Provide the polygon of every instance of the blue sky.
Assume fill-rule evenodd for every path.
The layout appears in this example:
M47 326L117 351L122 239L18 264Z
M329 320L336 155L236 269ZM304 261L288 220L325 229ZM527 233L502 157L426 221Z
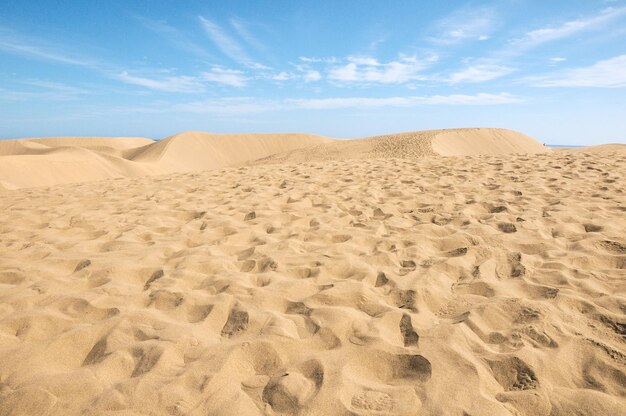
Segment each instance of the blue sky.
M355 1L126 1L0 0L0 138L65 135L119 135L161 138L187 129L214 132L267 132L302 131L337 137L355 137L402 131L458 127L505 127L522 131L545 143L562 144L626 143L626 1L554 0L549 1L505 0L495 2Z

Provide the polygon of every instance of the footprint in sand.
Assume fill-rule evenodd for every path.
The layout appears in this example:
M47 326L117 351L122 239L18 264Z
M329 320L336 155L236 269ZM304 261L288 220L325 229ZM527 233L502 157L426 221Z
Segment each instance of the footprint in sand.
M491 213L499 213L507 211L507 208L504 206L494 206L489 209L490 214Z
M297 414L314 398L324 382L324 371L322 365L316 360L311 360L301 365L297 370L287 370L282 374L272 377L263 390L262 397L263 401L269 404L274 411L289 414Z
M498 223L497 225L498 229L504 233L513 233L517 232L517 229L515 225L511 223Z
M88 267L92 264L90 260L88 259L83 259L85 260L81 260L77 265L74 270L74 272L77 272Z
M403 309L407 309L416 312L417 310L415 306L415 297L416 293L415 290L410 290L412 289L406 290L396 289L393 293L394 300L397 307Z
M459 247L461 248L454 249L448 252L447 255L450 257L458 257L466 255L468 251L468 247Z
M156 270L158 271L153 272L149 279L145 282L144 287L144 291L149 289L151 284L164 276L164 272L162 269Z
M176 292L171 292L167 290L157 290L150 293L149 298L148 306L153 306L160 310L170 310L178 307L184 302L184 298L183 294Z
M403 314L399 324L401 335L402 333L404 345L405 347L409 346L418 345L419 336L415 331L412 325L411 317L407 314Z
M131 377L137 377L142 375L150 371L158 362L161 356L163 351L160 347L146 347L148 348L137 349L133 351L133 355L136 361Z
M585 232L599 232L603 230L603 227L596 225L588 223L584 225Z
M411 415L418 414L421 407L421 401L416 392L420 385L427 382L431 378L432 370L430 362L421 355L405 354L394 354L378 350L370 350L363 353L351 360L342 370L342 384L340 392L340 399L345 408L351 413L359 415Z
M238 334L243 331L248 327L249 319L249 315L247 311L236 309L232 309L226 322L221 332L221 336L229 338Z
M349 235L334 235L332 238L332 242L335 243L342 243L347 241L351 239L352 237Z
M525 266L521 262L521 253L509 253L508 258L510 265L510 277L521 277L525 275L526 271Z
M94 345L83 361L82 366L86 366L99 363L111 353L106 354L107 344L107 338L106 336L97 341Z
M188 322L192 323L196 323L204 321L208 315L212 312L214 305L212 304L208 304L206 305L194 305L190 306L187 312L187 316Z
M610 253L617 254L626 254L626 244L624 244L614 241L609 240L605 240L597 243L597 246Z
M536 389L539 382L533 369L520 359L514 356L505 358L501 360L488 361L489 367L491 368L493 376L504 389L506 391L514 391Z
M383 286L389 282L387 281L389 281L384 272L378 272L375 284L375 287L379 287Z

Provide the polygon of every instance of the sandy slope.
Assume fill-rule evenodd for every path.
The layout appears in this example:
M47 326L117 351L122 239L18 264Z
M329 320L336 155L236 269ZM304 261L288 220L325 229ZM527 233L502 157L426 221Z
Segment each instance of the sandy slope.
M189 132L178 134L157 142L140 138L58 138L0 141L0 188L12 189L124 177L134 177L169 173L198 171L256 163L268 163L357 158L390 157L413 158L431 155L537 153L547 151L542 145L523 134L508 130L486 129L455 129L406 133L355 140L336 140L308 134L216 134Z
M626 152L619 148L460 157L393 158L398 146L418 152L423 144L390 138L375 158L367 144L358 158L340 157L336 146L322 151L317 144L306 152L283 152L282 158L298 160L308 154L315 162L270 164L2 192L0 206L0 415L243 415L268 414L337 415L618 415L626 413L626 166Z
M99 180L110 178L133 177L179 172L199 171L227 166L235 166L249 160L296 148L330 141L320 136L301 134L239 134L217 135L205 133L187 132L172 136L157 142L142 138L56 138L12 140L0 141L0 188L12 189Z

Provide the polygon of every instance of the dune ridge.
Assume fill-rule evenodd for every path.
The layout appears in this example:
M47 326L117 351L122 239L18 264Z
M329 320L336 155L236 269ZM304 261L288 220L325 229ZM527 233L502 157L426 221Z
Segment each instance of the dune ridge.
M127 177L135 177L182 172L188 172L255 164L312 161L379 158L383 157L416 158L427 156L441 156L487 154L539 153L549 151L530 137L514 131L504 129L477 128L438 130L403 133L349 140L342 140L302 133L260 134L214 134L198 132L184 132L158 141L142 138L91 138L69 137L9 140L0 141L0 187L11 189Z

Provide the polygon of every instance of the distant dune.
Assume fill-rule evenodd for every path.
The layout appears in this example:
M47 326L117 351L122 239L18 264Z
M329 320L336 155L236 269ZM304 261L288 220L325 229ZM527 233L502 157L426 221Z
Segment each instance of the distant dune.
M355 159L394 158L416 158L426 156L462 156L488 154L496 155L545 152L550 151L535 140L521 133L505 129L476 128L423 131L349 140L334 139L308 134L213 134L197 132L184 132L159 141L142 138L65 137L20 139L0 141L0 188L12 189L126 177L135 177L180 172L190 172L254 164Z

